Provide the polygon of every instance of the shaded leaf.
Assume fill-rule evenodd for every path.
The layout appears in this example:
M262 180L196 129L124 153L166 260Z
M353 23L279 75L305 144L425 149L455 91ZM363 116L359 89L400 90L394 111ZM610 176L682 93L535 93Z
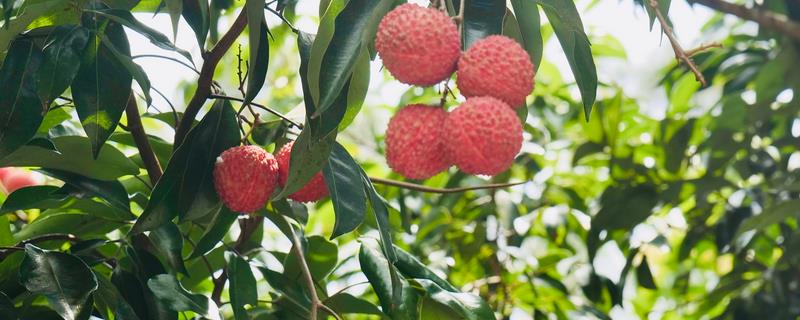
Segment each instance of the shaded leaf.
M165 258L170 267L175 271L187 274L187 272L183 262L182 252L183 244L183 238L181 233L177 226L171 221L148 233L149 237L161 256Z
M46 234L57 233L61 233L65 230L69 230L69 233L79 237L103 236L107 233L127 225L127 223L122 221L115 221L103 219L98 219L97 215L79 212L56 212L38 218L14 234L15 242L17 242Z
M469 293L451 292L443 289L434 282L426 279L415 279L427 293L425 302L423 302L423 311L427 304L427 299L430 299L446 307L453 312L458 315L457 319L477 320L496 319L492 310L486 302L478 296Z
M237 256L231 258L228 266L229 282L229 288L231 303L235 319L249 319L244 305L256 306L258 302L258 295L255 278L248 262Z
M209 24L209 2L206 0L183 0L182 13L183 18L187 22L194 32L198 43L198 47L202 49L205 48L205 41L208 34L210 25Z
M138 320L139 318L133 309L123 297L111 281L95 271L95 277L98 281L98 290L94 296L96 304L104 306L104 308L110 310L115 319L124 320ZM105 311L102 312L105 316Z
M97 289L98 284L93 272L80 258L66 253L46 251L29 244L25 248L25 256L20 267L20 281L28 291L45 296L51 307L65 319L69 320L80 319L88 319L91 312L91 294Z
M224 237L228 232L232 225L238 218L239 214L231 211L225 206L221 205L215 215L209 226L198 241L189 259L200 257L211 251Z
M37 94L36 73L42 63L43 55L32 41L24 40L14 41L8 52L0 73L0 102L0 159L6 158L10 154L24 145L35 135L36 131L43 119L46 108Z
M359 261L362 271L369 281L380 301L383 312L395 319L419 319L418 310L419 296L416 291L406 283L397 281L397 277L390 275L396 272L389 262L381 253L378 243L370 239L363 239L359 254ZM395 289L396 285L400 290Z
M795 200L781 202L771 207L766 208L759 214L746 219L742 222L737 231L735 237L739 237L745 232L753 230L760 230L767 227L792 217L797 217L800 212L800 200Z
M171 310L179 312L184 311L191 311L209 319L221 319L218 308L214 302L204 295L191 293L184 288L173 275L163 274L159 274L147 281L147 285L161 302L165 303Z
M67 184L79 189L93 196L99 197L105 201L110 205L124 212L130 212L130 201L127 193L125 189L119 181L104 181L89 178L72 173L53 169L47 170L40 170L40 172L63 181Z
M268 28L264 16L264 0L246 0L245 5L249 34L249 46L250 60L247 75L247 85L244 102L246 104L252 101L260 91L264 84L268 70L269 56Z
M645 256L642 261L640 265L636 268L637 277L639 284L643 287L650 289L657 289L657 287L654 280L647 261L647 257Z
M44 45L43 50L45 58L38 72L38 90L40 97L45 104L48 104L66 90L77 73L81 61L81 57L88 42L90 35L89 30L81 26L75 25L64 25L60 26L56 26L49 36Z
M330 297L325 302L326 306L330 307L334 311L340 314L363 314L382 315L381 311L373 304L365 300L356 297L343 291Z
M465 1L464 16L464 25L462 37L463 41L462 48L465 50L472 46L475 42L488 36L502 34L503 24L504 17L506 13L506 2L503 0L475 0L473 1ZM453 1L456 13L460 8L460 1Z
M335 222L331 238L335 238L356 229L362 222L365 216L367 200L361 175L361 167L350 155L344 147L337 143L334 146L327 163L323 168L323 175L332 199L335 215Z
M176 52L187 58L190 63L192 58L189 52L178 48L172 43L166 35L138 21L128 10L116 9L101 9L99 10L89 10L87 11L107 18L125 26L141 34L150 40L150 42L160 48ZM179 0L169 0L172 1L181 1Z
M523 42L523 46L528 53L534 65L534 70L538 70L543 56L543 39L541 29L541 24L539 10L534 1L518 0L510 0L514 11Z

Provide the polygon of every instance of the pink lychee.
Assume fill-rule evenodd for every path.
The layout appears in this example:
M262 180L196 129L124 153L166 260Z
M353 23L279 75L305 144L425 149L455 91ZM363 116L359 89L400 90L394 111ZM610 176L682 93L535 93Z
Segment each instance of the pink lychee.
M519 43L508 37L497 35L493 35L475 42L461 57L458 63L458 69L456 82L461 93L466 97L491 96L499 99L516 108L524 105L526 97L531 93L534 87L534 68L529 56Z
M467 173L485 175L495 175L508 169L521 148L523 137L522 127L514 111L504 102L492 97L470 97L449 115L445 123L445 138L448 157L461 170Z
M237 146L224 151L217 159L213 173L215 189L220 198L227 207L234 212L245 213L256 211L264 207L269 197L276 188L278 176L278 164L273 155L256 146Z
M287 197L288 198L296 201L305 202L314 202L328 196L329 194L325 180L321 172L317 172L309 182L300 189ZM279 164L279 182L281 186L285 186L289 173L291 155L291 151L295 141L293 141L286 144L280 149L276 155L277 160Z
M449 16L441 11L431 8L427 8L414 4L403 4L392 10L383 17L378 27L375 42L375 46L383 61L384 65L393 76L403 83L421 86L430 86L440 82L451 76L455 69L460 53L460 39L457 28Z
M407 178L420 180L429 178L447 169L451 164L447 159L445 151L444 134L445 121L448 115L446 111L439 107L417 104L404 107L393 116L388 125L385 141L386 145L386 154L388 165L396 172Z

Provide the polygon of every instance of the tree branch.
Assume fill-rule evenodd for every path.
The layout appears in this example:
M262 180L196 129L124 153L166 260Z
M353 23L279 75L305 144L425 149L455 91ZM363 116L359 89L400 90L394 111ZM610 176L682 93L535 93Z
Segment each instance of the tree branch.
M130 131L132 135L146 169L151 182L154 186L157 183L163 174L163 171L157 157L156 157L148 138L144 130L139 113L138 107L135 99L133 95L128 98L128 103L126 108L127 122L127 127Z
M204 62L199 75L197 88L195 92L187 106L183 117L179 123L176 130L173 148L177 149L191 128L194 119L211 93L211 88L213 81L213 77L216 67L224 55L243 31L247 23L246 10L242 10L227 33L223 35L211 51L204 55Z
M306 287L308 289L311 301L309 319L317 319L318 308L321 302L317 294L315 283L305 259L300 240L294 231L294 229L289 221L286 221L290 228L291 235L290 239L293 245L291 250L293 254L295 254L301 269L300 271L304 278Z
M279 112L269 107L259 104L251 102L249 104L258 108L266 111L278 117L287 122L291 125L301 129L303 128L303 125L294 121L290 119L286 116ZM217 99L231 100L233 101L244 102L244 100L240 98L232 97L223 95L215 94L211 94L208 98Z
M796 40L800 41L800 23L793 21L783 14L757 8L749 8L743 5L731 3L723 0L686 0L691 4L699 4L720 12L733 15L745 20L756 22L762 27L774 30L790 37Z
M663 13L659 10L658 0L649 0L647 3L655 13L656 17L660 24L663 32L666 35L670 42L677 60L684 63L692 72L704 88L707 84L706 80L703 75L699 70L697 66L679 43L674 33L672 28Z
M0 261L3 261L11 252L16 251L24 250L25 245L35 243L46 241L57 240L61 240L65 241L74 242L80 241L80 239L75 236L71 234L57 233L52 234L46 234L28 239L20 242L14 246L10 247L4 247L0 248L0 250L5 250L0 253Z
M505 188L526 183L527 181L509 183L493 184L489 184L478 186L454 188L435 188L417 184L394 180L380 178L374 177L370 177L371 182L379 184L397 187L412 190L430 193L438 193L443 194L452 193L456 193L475 190L484 190Z

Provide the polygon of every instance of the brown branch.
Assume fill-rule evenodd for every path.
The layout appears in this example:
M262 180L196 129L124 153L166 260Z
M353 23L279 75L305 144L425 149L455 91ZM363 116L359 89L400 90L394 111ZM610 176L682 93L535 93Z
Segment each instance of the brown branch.
M303 124L298 123L290 119L286 116L279 112L269 107L259 104L252 102L248 104L258 108L266 111L278 117L287 122L291 125L300 129L303 129ZM244 100L240 98L216 94L211 94L208 98L217 99L231 100L233 101L244 102Z
M439 193L443 194L452 193L456 193L475 190L485 190L505 188L526 183L527 181L509 183L489 184L478 186L454 188L435 188L417 184L394 180L380 178L374 177L370 177L371 182L384 185L397 187L417 191L432 193Z
M46 234L28 239L20 242L14 246L10 247L4 247L0 248L0 250L6 250L0 253L0 261L3 261L11 252L24 250L25 244L31 244L46 241L57 240L61 240L65 241L74 242L80 241L80 239L71 234L55 233L53 234Z
M128 103L126 108L127 122L127 127L130 132L139 151L141 157L149 176L151 182L154 186L164 174L158 159L155 154L147 136L144 130L136 101L133 95L128 98Z
M667 37L669 39L677 60L686 64L704 88L707 84L706 80L703 75L699 70L696 64L692 61L690 57L682 47L678 41L674 33L672 28L666 18L660 10L658 4L658 0L649 0L648 4L655 13L656 17L661 25L662 31Z
M731 3L723 0L686 0L691 4L697 3L720 12L733 15L745 20L756 22L762 27L774 30L790 37L796 40L800 41L800 23L793 21L786 16L775 12L758 8L749 8L743 5Z
M246 10L242 10L227 33L223 35L211 51L204 55L204 62L200 72L197 88L186 108L184 115L179 124L176 130L173 148L177 149L191 128L194 119L211 93L211 87L213 83L213 77L216 67L224 55L243 31L247 23Z
M693 49L689 50L686 51L687 56L692 57L704 51L714 48L722 48L723 46L722 44L717 42L713 42L713 43L706 44L702 44L699 46Z
M309 319L317 319L318 309L322 303L317 295L316 286L305 258L301 244L301 242L287 218L286 221L290 228L291 235L290 239L293 245L291 251L296 257L300 266L300 270L305 282L305 284L309 292L311 302Z

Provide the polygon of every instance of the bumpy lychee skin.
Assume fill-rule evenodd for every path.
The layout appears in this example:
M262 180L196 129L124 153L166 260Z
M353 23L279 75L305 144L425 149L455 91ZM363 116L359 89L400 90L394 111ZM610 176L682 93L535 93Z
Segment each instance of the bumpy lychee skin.
M319 200L328 196L329 194L325 180L321 172L318 172L308 183L299 190L287 197L290 199L301 202L314 202ZM294 140L284 145L278 152L276 156L279 166L279 184L284 187L288 178L292 146L293 148Z
M404 4L395 8L382 18L376 34L375 46L383 61L384 65L391 74L401 82L408 84L422 86L431 86L451 76L455 69L460 53L460 39L456 25L452 21L445 13L435 9L422 7L415 4Z
M234 212L247 213L256 211L264 207L269 197L276 188L278 177L278 164L273 155L256 146L236 146L225 151L217 158L213 174L215 188L220 198L227 207Z
M466 173L480 175L495 175L508 169L521 148L523 137L522 127L514 111L504 102L492 97L475 97L469 98L449 115L445 123L445 136L448 158L453 161L458 168Z
M515 108L524 105L525 99L532 91L534 87L534 68L529 56L519 43L512 39L504 36L494 35L475 42L461 57L458 63L457 85L463 95L467 97L490 96L500 99Z
M389 123L385 139L387 164L396 172L407 178L423 180L431 177L447 169L451 164L447 159L445 151L444 132L445 119L449 116L442 108L417 104L404 107L393 116Z

